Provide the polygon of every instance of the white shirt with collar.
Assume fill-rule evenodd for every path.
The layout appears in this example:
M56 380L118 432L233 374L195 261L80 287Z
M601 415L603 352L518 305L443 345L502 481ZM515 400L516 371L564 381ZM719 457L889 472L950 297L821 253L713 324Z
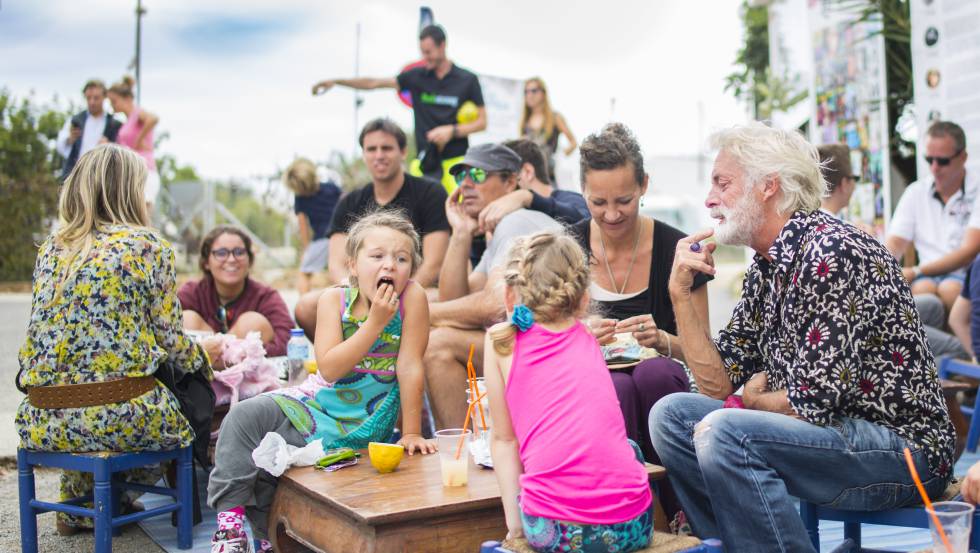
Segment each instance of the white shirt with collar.
M99 116L93 116L90 112L86 118L81 138L79 157L98 145L103 136L108 115L105 111ZM68 143L68 139L71 128L71 117L69 117L58 135L56 142L56 149L61 156L67 158L71 150L72 145Z
M919 264L927 264L951 252L960 246L967 228L980 228L980 180L976 176L967 171L964 183L944 205L935 189L932 178L919 180L909 185L901 196L890 223L888 235L911 241L918 252ZM959 274L965 271L961 269L950 274Z

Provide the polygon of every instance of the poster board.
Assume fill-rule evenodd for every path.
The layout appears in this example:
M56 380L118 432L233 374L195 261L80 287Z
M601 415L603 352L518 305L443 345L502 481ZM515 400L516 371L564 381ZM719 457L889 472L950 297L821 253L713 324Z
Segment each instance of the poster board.
M967 171L980 172L980 150L976 146L980 140L980 0L911 0L910 4L914 95L916 110L916 121L919 135L917 169L920 178L931 178L929 168L924 159L925 151L924 142L925 132L932 121L941 119L957 123L965 130L968 148L972 145L976 155L967 158Z
M835 9L833 2L810 0L809 7L810 35L814 59L813 84L815 114L810 126L810 139L815 144L844 143L850 146L853 171L860 177L846 214L846 219L870 225L878 237L883 236L891 214L889 139L886 93L884 40L880 33L881 21L853 23L854 16Z
M482 90L487 114L487 126L485 130L471 136L470 141L471 145L486 143L498 143L519 137L518 129L524 100L522 80L483 74L478 75Z

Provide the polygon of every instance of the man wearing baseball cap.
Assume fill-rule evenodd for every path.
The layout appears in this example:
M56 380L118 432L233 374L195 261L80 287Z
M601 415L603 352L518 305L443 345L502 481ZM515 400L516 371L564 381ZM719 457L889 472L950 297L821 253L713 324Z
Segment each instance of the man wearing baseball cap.
M425 358L427 384L438 428L445 428L460 424L465 416L466 407L464 393L467 361L471 344L477 348L472 363L482 372L482 350L485 328L502 319L504 314L503 300L497 286L510 247L515 238L547 230L561 230L561 225L545 213L518 208L501 219L487 239L486 248L473 270L469 271L470 250L475 237L487 233L480 226L478 216L486 205L517 189L517 176L521 168L521 158L512 150L500 144L481 144L468 149L462 161L449 170L458 186L446 201L446 214L453 231L440 273L438 301L430 304L431 331Z

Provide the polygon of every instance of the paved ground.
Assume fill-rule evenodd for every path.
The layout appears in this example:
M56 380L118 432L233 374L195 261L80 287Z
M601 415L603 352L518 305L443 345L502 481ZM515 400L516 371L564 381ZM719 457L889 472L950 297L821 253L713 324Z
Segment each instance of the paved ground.
M13 384L18 369L17 352L24 340L26 327L30 314L30 294L0 294L0 458L15 455L18 440L13 423L16 408L23 396Z
M0 462L0 553L11 553L21 551L18 503L17 474L12 462ZM93 535L90 531L67 537L60 536L56 533L54 514L48 513L38 517L39 553L78 553L94 551ZM135 524L124 528L122 536L113 539L113 551L119 553L165 553ZM38 498L49 501L57 500L58 472L51 470L38 470L35 475Z

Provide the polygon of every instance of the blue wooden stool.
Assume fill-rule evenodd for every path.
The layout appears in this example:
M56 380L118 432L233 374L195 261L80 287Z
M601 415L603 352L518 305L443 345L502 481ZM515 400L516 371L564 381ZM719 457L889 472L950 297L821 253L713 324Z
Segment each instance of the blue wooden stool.
M809 502L800 501L800 513L812 543L816 549L820 551L820 542L818 524L820 520L840 521L844 523L844 534L845 540L851 540L853 544L851 551L861 551L861 523L928 529L929 523L928 516L923 506L894 509L883 511L846 511L817 505ZM970 549L980 549L980 532L977 525L980 524L980 513L975 512L974 516L973 527L970 538Z
M956 359L946 356L939 360L938 374L940 379L948 379L953 375L961 375L972 378L980 378L980 366L971 362ZM976 451L978 443L980 440L980 416L974 416L980 406L980 393L978 393L973 406L961 406L961 410L963 414L971 418L965 445L966 450L972 453Z
M152 451L128 453L70 453L33 451L18 449L18 462L22 553L37 553L37 514L53 511L94 518L95 553L111 553L113 535L119 535L119 527L148 518L173 512L177 512L178 548L188 549L192 548L193 480L192 447L165 451ZM41 501L35 498L34 466L50 467L92 473L95 481L93 493L59 503ZM177 462L177 489L124 482L113 476L118 472L145 466L158 464L173 460ZM123 515L119 514L119 499L123 489L128 489L173 497L177 502L149 510ZM94 508L83 508L81 503L93 501Z

